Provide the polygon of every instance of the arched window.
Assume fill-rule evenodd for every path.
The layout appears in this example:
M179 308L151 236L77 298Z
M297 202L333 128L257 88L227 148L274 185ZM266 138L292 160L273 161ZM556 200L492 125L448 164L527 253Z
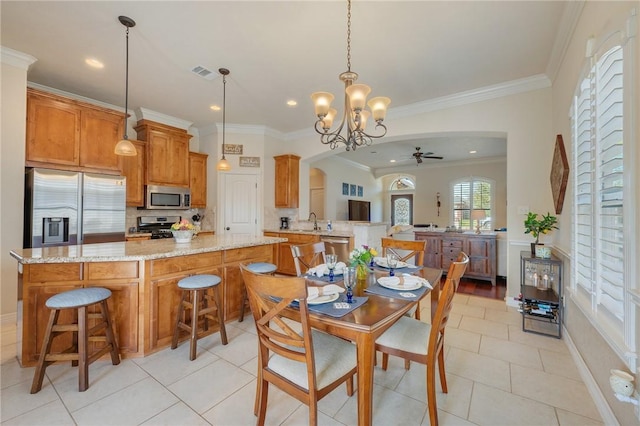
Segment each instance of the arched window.
M413 225L413 194L408 192L413 192L415 189L415 184L413 180L406 176L400 176L393 181L389 189L391 193L391 219L392 225ZM404 192L401 194L393 194L393 192Z
M488 230L492 229L494 189L495 185L493 180L475 177L470 177L451 182L451 188L452 210L451 215L452 221L455 226L463 230L474 230L479 223L481 230Z

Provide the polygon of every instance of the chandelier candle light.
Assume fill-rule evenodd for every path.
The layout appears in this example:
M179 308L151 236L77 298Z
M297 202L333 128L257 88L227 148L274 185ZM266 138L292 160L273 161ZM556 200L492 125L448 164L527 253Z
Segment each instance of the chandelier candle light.
M341 124L334 132L330 130L338 111L330 106L335 96L327 92L316 92L311 95L315 109L315 113L318 118L315 124L315 131L321 135L321 143L329 145L333 151L340 143L345 143L347 151L354 150L358 147L371 145L373 139L383 137L388 130L383 123L390 100L386 97L373 97L367 104L366 99L371 90L369 86L362 84L354 84L358 77L357 73L351 71L351 0L347 0L347 71L340 74L339 78L345 85L344 113ZM382 133L378 135L371 135L365 132L367 120L372 113L376 125L375 129L381 128ZM346 137L341 135L343 129L346 124ZM365 103L369 106L371 112L365 110Z

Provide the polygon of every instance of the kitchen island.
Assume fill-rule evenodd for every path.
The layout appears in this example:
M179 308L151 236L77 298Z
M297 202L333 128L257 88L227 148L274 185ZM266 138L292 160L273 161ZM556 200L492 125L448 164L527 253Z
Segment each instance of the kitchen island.
M146 356L170 345L181 293L176 283L184 277L196 274L214 274L222 277L222 291L225 323L238 318L243 300L243 283L239 267L240 263L273 262L273 244L284 242L287 238L205 236L196 236L190 243L178 244L172 239L164 239L12 250L10 255L18 261L18 320L19 360L22 366L32 366L37 362L50 310L45 305L46 300L55 294L77 288L98 286L111 289L112 295L108 302L122 356L126 358ZM62 336L54 341L53 350L62 350L70 345L70 338ZM220 325L210 322L208 333L216 332ZM66 320L71 320L71 309L60 316L69 315Z

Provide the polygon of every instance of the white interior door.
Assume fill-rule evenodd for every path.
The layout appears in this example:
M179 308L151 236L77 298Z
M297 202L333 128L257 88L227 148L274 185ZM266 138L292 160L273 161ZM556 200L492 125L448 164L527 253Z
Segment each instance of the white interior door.
M255 175L224 173L224 210L223 226L222 233L226 235L258 236L257 181L257 176Z

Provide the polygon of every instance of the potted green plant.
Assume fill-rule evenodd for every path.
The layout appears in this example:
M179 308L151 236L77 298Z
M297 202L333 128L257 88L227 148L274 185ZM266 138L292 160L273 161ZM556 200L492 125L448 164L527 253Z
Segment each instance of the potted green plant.
M545 215L540 216L538 213L529 212L524 222L525 230L525 234L530 234L535 238L535 242L531 244L531 248L532 256L535 256L535 246L539 244L539 238L540 234L546 234L555 229L559 229L556 225L558 221L556 217L549 214L549 212Z

